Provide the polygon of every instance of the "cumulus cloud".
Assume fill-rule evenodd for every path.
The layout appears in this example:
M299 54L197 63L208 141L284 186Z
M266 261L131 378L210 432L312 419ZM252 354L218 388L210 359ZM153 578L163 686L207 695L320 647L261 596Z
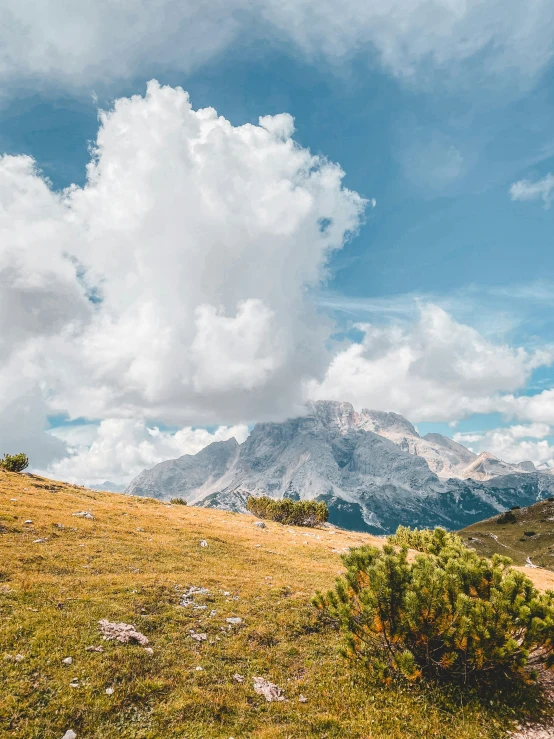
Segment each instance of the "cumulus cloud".
M549 208L554 197L554 176L549 173L544 177L534 182L526 179L515 182L511 187L509 193L513 201L525 201L542 200L545 208Z
M383 66L398 76L409 77L418 74L426 81L430 70L458 69L465 61L480 55L479 68L484 75L510 73L510 82L517 73L520 81L538 74L551 59L553 48L553 22L549 0L536 0L531 5L509 0L468 0L462 3L451 0L392 0L386 4L375 0L343 0L338 13L336 4L327 0L212 0L205 2L162 0L139 4L134 0L106 0L69 7L61 0L51 0L46 4L31 4L5 0L0 9L0 77L7 81L36 77L77 86L151 73L153 68L187 71L212 58L242 36L261 39L279 37L309 55L316 54L337 62L352 52L365 52L370 58L377 55Z
M488 451L496 457L508 462L515 463L530 460L537 465L544 464L554 467L554 446L547 437L552 436L552 429L548 424L540 423L522 424L493 429L480 433L467 432L454 434L453 439L465 445L470 445L474 452Z
M53 191L28 156L3 156L0 165L0 381L12 400L39 394L47 412L91 419L160 419L173 425L234 423L287 416L303 404L303 378L322 375L329 359L324 343L330 329L307 300L308 292L325 280L327 259L358 227L366 201L342 186L342 169L293 142L294 120L287 114L260 119L260 125L233 126L212 109L193 110L187 94L179 88L161 87L153 80L144 95L116 101L113 110L101 113L99 132L84 188L73 186L61 193Z
M531 352L488 340L471 327L460 323L438 306L427 304L420 307L419 319L414 324L379 327L363 323L357 327L365 334L361 343L354 343L335 355L322 382L312 381L308 383L308 392L312 397L351 401L357 407L396 411L415 421L452 421L473 413L497 410L503 402L503 396L523 387L535 368L553 363L554 353L548 349Z
M118 484L127 483L144 469L149 468L162 461L188 454L195 454L210 443L235 438L241 444L248 436L248 427L244 425L229 427L221 426L211 433L205 429L182 428L175 433L163 431L156 427L149 427L143 422L126 419L108 419L97 425L90 424L64 427L52 432L52 437L61 440L67 445L68 456L50 465L47 473L55 478L93 486L100 484L107 480Z

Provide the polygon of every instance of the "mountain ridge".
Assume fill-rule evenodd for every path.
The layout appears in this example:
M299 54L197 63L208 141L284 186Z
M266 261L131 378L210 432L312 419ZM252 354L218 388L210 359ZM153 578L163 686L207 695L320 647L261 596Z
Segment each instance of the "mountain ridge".
M308 404L306 415L277 423L259 423L241 445L235 439L213 443L198 453L163 462L137 476L126 489L126 493L164 499L179 496L196 505L243 511L249 495L326 500L330 510L330 520L343 527L387 534L400 524L424 527L439 525L456 529L496 514L516 503L526 505L554 492L554 477L505 463L493 464L491 455L483 459L453 441L435 434L430 440L420 436L410 422L397 414L362 410L359 414L351 404L332 401L317 401ZM475 471L482 479L439 476L435 470L461 472L479 460Z

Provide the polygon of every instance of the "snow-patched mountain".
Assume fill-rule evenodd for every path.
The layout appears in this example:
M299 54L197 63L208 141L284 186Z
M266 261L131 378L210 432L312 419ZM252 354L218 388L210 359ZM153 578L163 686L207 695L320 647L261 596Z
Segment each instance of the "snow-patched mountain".
M258 423L245 442L239 445L235 439L213 443L198 453L163 462L141 473L126 489L127 493L164 499L182 497L192 504L244 511L248 495L266 494L276 498L285 496L297 499L324 499L330 508L330 521L348 528L384 533L394 530L397 525L461 527L490 516L515 504L524 506L554 493L554 476L519 470L488 479L478 480L439 476L436 470L465 469L480 458L459 444L437 434L420 437L410 423L398 415L366 411L357 413L349 403L320 401L309 404L307 415L280 423Z

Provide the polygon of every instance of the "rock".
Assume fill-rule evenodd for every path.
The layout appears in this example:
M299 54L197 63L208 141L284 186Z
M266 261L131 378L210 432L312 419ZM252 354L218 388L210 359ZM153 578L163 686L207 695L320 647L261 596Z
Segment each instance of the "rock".
M133 640L137 642L142 646L147 646L149 642L147 637L143 634L137 631L135 626L131 624L110 622L106 619L103 619L98 622L104 639L108 641L112 640L116 640L122 643L126 644Z
M19 663L23 661L25 659L24 655L20 654L16 654L14 660Z
M210 594L209 589L201 587L190 586L187 590L185 590L181 596L180 600L179 605L184 607L188 607L193 604L195 597Z
M72 730L67 730L63 736L62 739L77 739L77 734Z
M198 666L194 669L197 671L203 671L203 668L200 666Z
M106 695L113 695L114 691L114 688L112 687L107 687L105 691Z
M34 522L31 520L27 520L23 522L26 524L31 524Z
M254 521L254 525L259 528L262 529L266 528L266 524L264 522L260 521L256 521L255 523Z
M267 702L281 701L285 700L281 690L278 686L261 677L254 677L253 681L254 685L254 691L258 694L264 696Z
M208 542L205 540L201 540L200 543L200 547L204 548L208 548Z
M79 686L78 680L79 679L75 678L70 682L70 687L74 688L78 688Z
M46 543L47 540L43 538L40 538L33 541L34 544L39 544Z
M208 636L204 633L196 633L192 632L190 635L192 639L193 639L199 642L206 641Z
M149 647L145 647L144 650L146 652L150 655L153 655L154 653L154 652L153 648Z
M68 665L72 665L73 663L73 658L71 657L67 657L62 660L62 662L63 664Z
M300 694L298 698L298 701L302 703L306 703L307 702L307 698L304 695Z
M101 646L87 646L85 649L85 651L90 652L104 652L104 648Z
M227 618L226 621L227 623L233 625L237 625L242 623L242 618L238 617L229 617L231 618Z
M72 514L73 515L71 516L84 518L90 520L95 520L95 518L91 512L85 511L80 511Z
M233 678L236 682L241 683L243 683L245 679L243 676L237 673L236 672L233 676Z

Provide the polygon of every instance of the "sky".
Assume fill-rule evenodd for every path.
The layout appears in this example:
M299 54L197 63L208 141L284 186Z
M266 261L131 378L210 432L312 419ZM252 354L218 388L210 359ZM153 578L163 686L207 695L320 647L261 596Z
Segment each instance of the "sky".
M437 431L506 460L554 464L554 206L554 9L549 1L463 0L345 0L339 5L319 0L229 0L218 2L108 0L71 7L59 0L34 5L7 0L0 10L0 453L27 452L33 471L85 484L125 483L143 469L233 435L242 442L255 422L280 420L302 412L307 399L332 399L406 415L422 433Z

